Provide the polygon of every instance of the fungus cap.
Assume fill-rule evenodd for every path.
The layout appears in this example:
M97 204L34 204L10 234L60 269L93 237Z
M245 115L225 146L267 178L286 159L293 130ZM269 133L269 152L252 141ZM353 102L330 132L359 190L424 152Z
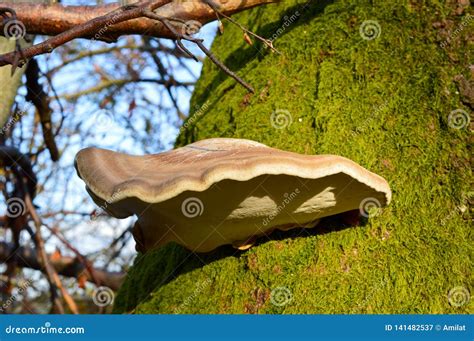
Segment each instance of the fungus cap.
M138 251L143 251L164 245L170 242L176 242L194 251L205 252L226 244L245 244L250 238L268 233L276 228L287 230L293 227L303 226L310 227L320 218L356 209L365 209L364 204L380 207L387 205L391 199L391 190L386 180L343 157L331 155L303 155L271 148L253 141L238 139L217 138L200 141L165 153L142 156L136 156L95 148L82 149L76 156L75 165L79 176L85 181L88 192L97 204L114 217L125 218L135 214L138 218L134 231Z

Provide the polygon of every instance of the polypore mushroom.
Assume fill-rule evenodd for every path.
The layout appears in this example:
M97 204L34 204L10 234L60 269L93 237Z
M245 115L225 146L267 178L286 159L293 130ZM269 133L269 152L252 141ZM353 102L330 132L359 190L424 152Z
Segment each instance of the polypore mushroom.
M365 212L369 206L384 206L390 202L391 192L388 183L381 177L343 157L330 155L309 156L274 149L253 141L237 139L217 138L200 141L168 152L144 156L134 156L96 148L87 148L77 153L75 165L79 176L85 181L87 190L98 205L114 217L125 218L135 214L138 218L134 228L138 251L145 251L174 241L193 251L206 252L224 244L247 245L250 238L269 233L276 228L284 230L295 227L312 227L320 218L360 208Z

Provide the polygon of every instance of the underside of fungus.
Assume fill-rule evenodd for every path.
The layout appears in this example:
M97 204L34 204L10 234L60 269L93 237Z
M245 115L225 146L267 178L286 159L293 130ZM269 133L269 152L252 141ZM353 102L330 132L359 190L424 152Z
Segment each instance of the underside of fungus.
M145 251L174 241L193 251L206 252L226 244L245 247L252 238L269 233L276 228L286 230L295 227L313 227L320 218L358 209L365 210L370 206L383 207L391 201L391 192L388 183L381 177L367 170L350 160L339 156L327 155L309 156L278 150L250 140L216 138L197 142L174 150L154 155L134 156L96 148L87 148L78 153L75 164L79 176L85 181L87 190L97 205L116 218L124 218L135 215L138 219L133 229L138 251Z

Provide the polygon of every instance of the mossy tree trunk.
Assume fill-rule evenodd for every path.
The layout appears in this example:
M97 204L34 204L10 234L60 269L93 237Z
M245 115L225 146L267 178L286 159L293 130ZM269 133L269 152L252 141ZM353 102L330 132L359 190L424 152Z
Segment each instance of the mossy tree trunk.
M11 114L11 109L15 99L18 89L21 84L21 80L25 70L26 66L17 69L13 76L11 73L11 65L0 67L0 117L0 127L5 127ZM16 42L14 39L10 39L0 36L0 54L7 53L15 50ZM32 44L27 43L21 38L21 46L26 47Z
M345 228L339 222L327 221L310 230L301 229L260 238L258 245L245 252L238 252L227 246L208 254L194 254L174 244L138 257L116 299L115 312L158 313L453 313L472 312L473 303L448 301L449 290L472 291L473 234L469 222L471 193L469 102L465 100L453 80L460 75L472 81L472 43L469 38L472 22L469 10L434 1L290 1L255 9L236 16L238 21L261 36L275 38L274 45L282 54L273 53L257 42L250 47L237 27L226 24L224 35L217 37L211 49L223 61L257 89L256 94L251 95L207 61L192 99L190 117L177 141L178 146L209 137L231 137L251 139L282 149L309 154L335 154L347 157L388 179L393 191L393 199L390 206L361 226Z

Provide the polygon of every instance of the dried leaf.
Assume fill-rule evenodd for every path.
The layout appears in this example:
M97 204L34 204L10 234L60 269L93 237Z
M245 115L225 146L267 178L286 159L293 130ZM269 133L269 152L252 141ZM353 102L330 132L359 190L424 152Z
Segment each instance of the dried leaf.
M57 249L51 254L50 259L52 261L58 261L60 260L62 256L60 251L61 250Z
M221 20L219 20L218 23L218 27L220 34L224 34L224 26Z
M87 276L83 271L77 278L77 283L79 288L84 289L86 285L87 281Z
M253 44L253 42L250 37L247 33L244 33L244 39L246 42L248 44L252 46Z
M133 100L129 103L128 114L129 112L129 117L130 119L132 115L135 108L137 107L135 99L131 99Z

